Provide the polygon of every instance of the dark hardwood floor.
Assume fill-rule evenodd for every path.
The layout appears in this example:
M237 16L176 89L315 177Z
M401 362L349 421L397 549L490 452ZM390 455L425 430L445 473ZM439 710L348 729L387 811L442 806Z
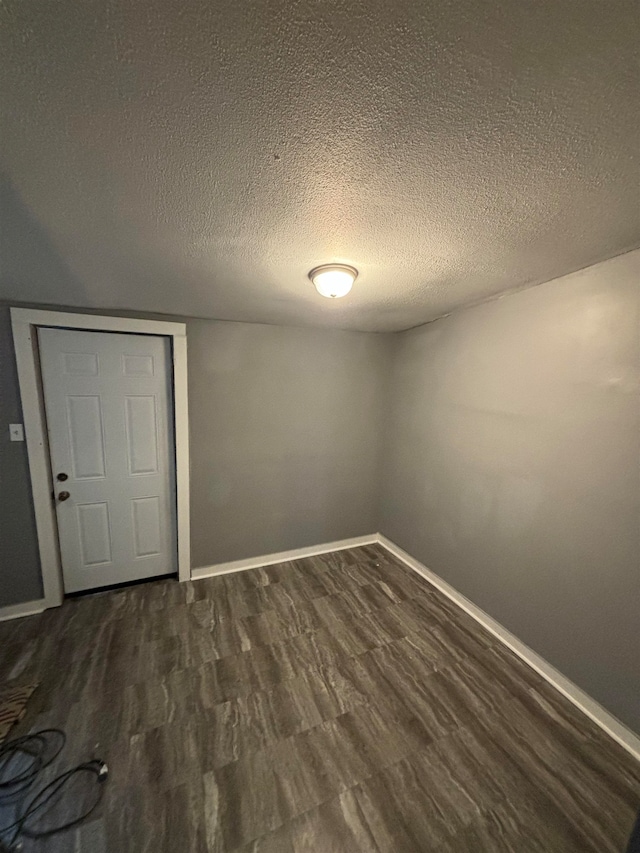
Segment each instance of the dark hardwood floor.
M0 624L0 682L42 681L16 734L54 725L66 730L69 740L57 769L96 755L107 759L111 773L100 809L87 823L56 838L25 843L24 852L151 853L460 853L464 852L622 853L640 801L640 766L537 675L435 589L375 545L185 584L165 580L74 600L42 615Z

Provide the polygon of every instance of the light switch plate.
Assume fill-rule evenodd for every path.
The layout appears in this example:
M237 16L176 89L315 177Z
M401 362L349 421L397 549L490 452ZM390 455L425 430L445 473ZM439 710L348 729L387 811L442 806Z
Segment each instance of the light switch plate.
M13 442L24 442L24 431L23 424L10 424L9 426L10 440Z

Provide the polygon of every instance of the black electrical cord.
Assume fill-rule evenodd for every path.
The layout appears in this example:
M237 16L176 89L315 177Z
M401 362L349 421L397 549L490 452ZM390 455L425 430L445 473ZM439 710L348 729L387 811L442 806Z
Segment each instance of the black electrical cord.
M36 815L40 820L48 805L76 774L88 773L96 777L97 783L102 783L107 778L107 768L103 761L96 759L79 765L61 774L46 785L28 800L19 811L19 831L24 835L31 838L47 837L76 825L85 820L94 810L102 798L103 788L101 784L97 785L95 789L96 793L92 803L86 810L76 817L66 822L47 829L38 829L29 825L29 819Z
M15 820L10 824L0 828L0 837L12 832L8 844L13 845L21 835L31 838L41 838L50 836L76 825L83 821L94 811L101 799L103 791L102 784L96 786L96 793L90 806L71 820L46 828L37 828L38 824L51 806L56 804L64 795L64 790L80 774L87 773L95 777L98 783L104 782L108 774L107 766L101 759L94 759L67 770L50 781L29 797L24 796L37 781L42 773L60 753L66 741L65 733L58 729L45 730L10 741L0 746L0 803L17 802ZM21 767L25 762L26 756L27 767Z
M59 755L66 741L65 733L58 729L49 729L18 738L0 745L0 801L9 799L28 789L37 776ZM24 757L31 761L26 768L19 773L11 770L11 763L15 762L24 764Z

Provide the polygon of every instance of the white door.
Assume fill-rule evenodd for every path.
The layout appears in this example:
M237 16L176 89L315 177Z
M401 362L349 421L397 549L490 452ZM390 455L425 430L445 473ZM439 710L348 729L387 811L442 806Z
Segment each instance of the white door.
M155 336L40 328L38 335L65 592L75 592L175 572L177 560L174 476L173 416L169 339Z

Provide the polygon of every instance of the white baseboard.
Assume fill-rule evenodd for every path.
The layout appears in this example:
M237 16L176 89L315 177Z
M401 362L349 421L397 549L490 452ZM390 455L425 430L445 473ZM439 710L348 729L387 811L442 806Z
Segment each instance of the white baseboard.
M43 612L46 607L46 603L45 599L31 601L0 607L0 622L37 614Z
M278 563L285 562L375 543L379 541L378 533L347 539L261 556L192 569L191 576L192 580L204 578L273 565Z
M485 612L413 557L380 533L377 541L392 554L422 576L496 637L546 680L634 757L640 761L640 738L587 694Z
M635 758L640 762L640 738L574 683L490 616L441 578L382 534L371 534L272 554L192 569L191 576L193 580L257 568L370 544L379 544L438 589L522 659ZM46 607L45 598L6 606L0 608L0 622L42 613Z
M232 573L365 545L378 543L412 569L422 576L497 638L547 681L634 757L640 761L640 738L559 671L490 616L441 578L382 534L373 534L303 548L192 569L191 576L193 580ZM44 606L42 602L30 602L31 606L40 605L39 609L29 612L39 612ZM0 610L0 618L14 618Z

